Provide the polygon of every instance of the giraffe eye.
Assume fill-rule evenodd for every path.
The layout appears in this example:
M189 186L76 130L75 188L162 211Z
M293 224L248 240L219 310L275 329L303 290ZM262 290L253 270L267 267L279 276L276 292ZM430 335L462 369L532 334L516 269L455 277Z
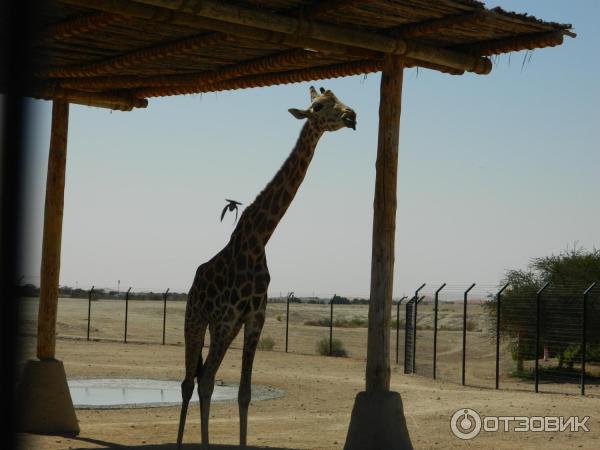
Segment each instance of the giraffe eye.
M318 104L313 105L313 111L317 112L321 110L323 106L321 103L316 103Z

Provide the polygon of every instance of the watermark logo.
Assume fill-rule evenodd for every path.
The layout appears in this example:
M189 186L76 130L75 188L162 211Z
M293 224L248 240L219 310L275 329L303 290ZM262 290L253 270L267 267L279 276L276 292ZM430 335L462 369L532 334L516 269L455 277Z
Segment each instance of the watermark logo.
M454 435L459 438L465 440L469 440L475 438L480 433L482 426L482 421L480 416L476 411L466 408L465 409L461 409L455 412L451 419L451 428Z
M570 417L556 416L482 416L477 412L468 408L461 408L454 413L451 419L451 429L453 434L457 437L463 440L470 440L475 438L481 431L488 432L496 432L500 431L509 432L562 432L566 431L573 432L590 432L587 423L589 416L581 417L574 416Z

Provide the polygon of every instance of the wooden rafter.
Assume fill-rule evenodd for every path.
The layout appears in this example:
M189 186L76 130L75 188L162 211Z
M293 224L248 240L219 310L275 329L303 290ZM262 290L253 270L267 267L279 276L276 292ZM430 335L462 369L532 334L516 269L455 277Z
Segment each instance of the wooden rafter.
M364 2L364 0L323 0L319 1L315 1L312 5L303 7L293 11L293 12L297 13L306 18L313 18L333 12L345 9L350 8Z
M314 80L334 78L372 73L380 71L383 63L381 59L334 64L295 70L283 70L278 72L248 76L212 83L169 86L134 90L132 94L142 97L171 96L175 95L200 93L260 87L282 84L288 84ZM405 59L404 67L415 67L421 62ZM463 72L455 72L451 74L459 75Z
M174 91L181 90L188 92L201 92L206 87L227 80L255 75L279 72L283 71L291 73L295 70L286 70L290 67L313 63L318 61L322 56L314 52L296 49L268 56L245 62L224 67L215 71L207 71L196 74L147 77L124 76L116 77L103 77L61 80L57 83L63 88L78 90L90 90L94 91L128 89L173 88ZM448 73L454 75L462 75L463 71L450 70L444 67L432 66L414 60L406 59L406 67L414 67L419 66ZM343 74L343 64L335 64L338 76L351 75L356 75L356 66L350 63L348 74ZM378 61L383 58L383 54L374 54L372 61ZM295 69L302 72L306 69Z
M387 31L390 35L398 38L411 39L434 34L443 30L446 30L465 25L478 25L486 21L493 20L493 13L486 10L451 16L414 23L409 24Z
M119 70L141 64L144 64L172 56L181 55L204 48L209 47L233 40L230 36L222 33L206 33L201 35L165 44L138 50L119 56L94 63L74 66L59 67L45 70L37 74L41 78L68 78L89 77L118 72Z
M134 90L133 94L140 97L153 97L212 92L285 84L297 83L305 81L325 79L376 72L380 70L382 66L380 61L356 61L358 62L337 64L290 71L286 71L243 77L202 86L172 86Z
M152 0L105 2L98 0L62 0L66 3L110 12L138 17L159 22L164 22L225 32L257 40L324 51L338 52L342 50L355 56L362 50L399 54L424 62L454 69L472 71L478 73L489 73L492 64L488 59L423 45L374 33L363 32L338 26L325 24L311 20L304 20L241 8L245 11L238 11L239 8L227 4L210 1L203 2L194 8L175 2ZM249 17L243 12L251 11Z
M491 56L497 54L513 51L516 49L522 50L526 49L531 50L538 48L551 47L560 45L563 43L565 32L561 31L554 31L550 32L546 32L523 35L509 38L484 41L472 44L461 45L454 47L461 51L468 52L475 54Z
M212 32L163 44L141 49L111 58L84 65L56 67L45 70L37 74L41 78L69 78L90 77L113 73L125 68L191 52L228 41L235 42L233 35L228 35L221 32ZM126 20L127 17L104 12L84 16L53 27L53 34L66 38L78 33L73 31L91 31L102 26L106 26L119 21ZM326 13L348 7L358 2L358 0L331 0L319 2L306 8L296 9L289 11L310 19Z
M204 71L197 74L144 77L127 76L115 77L86 78L74 80L60 80L60 86L74 89L92 89L96 90L113 89L127 89L156 87L177 86L187 87L191 86L206 85L243 76L280 71L284 68L306 64L323 57L319 53L297 49L268 56L237 64L226 66L219 70Z
M379 34L319 22L288 17L255 9L243 7L220 1L206 0L191 3L182 1L160 0L136 0L140 3L169 9L201 17L277 32L308 37L323 41L336 43L376 51L403 56L456 69L469 71L480 74L490 73L492 66L488 59L416 43Z
M104 12L98 12L58 23L48 27L40 32L37 36L37 40L41 42L46 42L56 40L63 40L86 33L96 31L105 28L114 24L128 20L125 16Z

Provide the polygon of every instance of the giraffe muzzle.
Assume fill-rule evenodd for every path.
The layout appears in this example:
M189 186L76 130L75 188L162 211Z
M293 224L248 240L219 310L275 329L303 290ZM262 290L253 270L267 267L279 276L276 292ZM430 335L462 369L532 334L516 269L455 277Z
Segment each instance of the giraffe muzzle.
M354 130L356 130L356 123L357 125L356 118L356 114L352 112L349 112L342 115L342 120L345 126Z

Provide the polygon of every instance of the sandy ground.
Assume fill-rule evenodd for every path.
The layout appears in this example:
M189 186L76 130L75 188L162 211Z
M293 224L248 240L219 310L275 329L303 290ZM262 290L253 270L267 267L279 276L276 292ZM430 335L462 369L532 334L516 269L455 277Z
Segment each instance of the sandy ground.
M502 391L493 390L493 345L482 331L468 333L468 357L467 388L456 384L460 377L460 331L450 329L457 309L448 305L445 310L449 330L440 334L438 366L441 380L434 381L427 377L404 374L401 366L392 365L392 389L401 393L411 438L416 449L444 449L463 448L486 449L555 449L578 448L595 450L600 448L600 398L548 393L554 386L564 392L578 393L576 385L542 384L543 393L534 394L530 383L516 382L506 375L511 363L508 356L503 358ZM285 305L269 305L269 314L263 335L271 335L276 342L275 351L258 351L255 361L253 383L285 390L283 398L252 402L249 421L249 446L259 449L339 449L343 447L355 395L364 387L366 328L334 329L334 335L342 339L350 355L349 359L316 356L315 342L329 333L327 328L304 325L305 320L328 316L328 307L313 305L293 305L290 331L290 354L282 352L285 340ZM59 302L57 357L64 362L68 376L74 378L110 377L182 380L184 349L180 344L183 304L169 305L167 325L167 345L160 345L162 334L162 302L137 302L130 304L129 343L122 343L123 329L122 305L103 301L93 302L92 341L81 339L87 331L87 302L68 300ZM23 449L127 448L145 450L174 449L179 415L179 407L113 410L78 410L81 434L77 437L21 435ZM587 423L591 432L483 432L472 441L461 441L450 432L450 417L460 408L470 408L485 416L591 416ZM237 448L238 424L237 402L213 404L210 425L211 441L217 449ZM225 383L238 383L241 366L239 344L229 350L218 374ZM199 448L200 437L198 406L192 405L189 413L185 436L186 448ZM429 374L431 363L427 363L431 331L420 330L420 350L416 371ZM36 301L24 302L23 332L34 334ZM340 308L335 317L365 316L366 306ZM32 337L22 337L23 359L35 356L35 341ZM393 331L391 347L394 360L395 335ZM402 333L399 337L402 346L404 337ZM423 317L429 314L424 306Z

